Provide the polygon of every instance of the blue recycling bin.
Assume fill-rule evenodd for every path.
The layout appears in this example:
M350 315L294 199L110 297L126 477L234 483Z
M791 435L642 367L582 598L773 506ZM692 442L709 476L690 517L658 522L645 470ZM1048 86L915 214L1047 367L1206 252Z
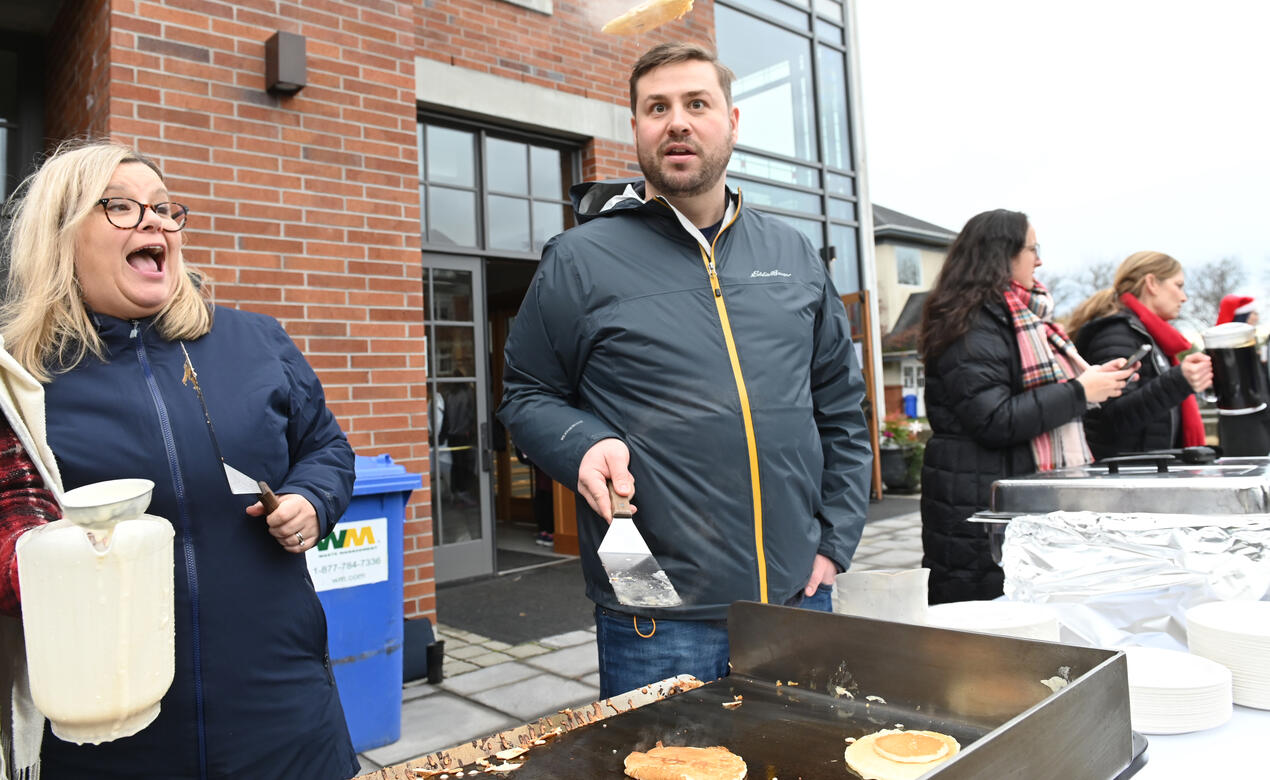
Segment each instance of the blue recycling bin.
M917 396L914 394L907 394L903 396L903 405L905 415L910 418L918 418L917 410Z
M398 741L401 730L402 650L403 636L403 528L405 508L412 491L422 486L421 476L408 472L386 455L356 457L352 503L331 532L306 554L308 567L327 617L329 652L342 704L354 748L359 752Z

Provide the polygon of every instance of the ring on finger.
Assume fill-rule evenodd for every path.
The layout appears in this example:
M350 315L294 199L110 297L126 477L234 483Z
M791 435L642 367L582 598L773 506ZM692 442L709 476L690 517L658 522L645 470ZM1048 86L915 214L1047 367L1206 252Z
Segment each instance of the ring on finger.
M304 546L305 540L301 532L297 531L295 534L299 546Z

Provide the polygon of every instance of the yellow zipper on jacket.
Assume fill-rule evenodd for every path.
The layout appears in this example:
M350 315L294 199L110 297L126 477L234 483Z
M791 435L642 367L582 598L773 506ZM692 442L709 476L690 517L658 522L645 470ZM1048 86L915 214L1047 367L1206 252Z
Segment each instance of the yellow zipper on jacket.
M731 222L721 228L712 241L709 254L698 244L709 278L739 397L745 432L750 472L754 522L754 536L759 584L759 598L762 603L768 603L765 548L763 540L763 524L762 503L756 438L747 390L714 261L714 247L722 233L735 222L740 210L739 194L737 208Z

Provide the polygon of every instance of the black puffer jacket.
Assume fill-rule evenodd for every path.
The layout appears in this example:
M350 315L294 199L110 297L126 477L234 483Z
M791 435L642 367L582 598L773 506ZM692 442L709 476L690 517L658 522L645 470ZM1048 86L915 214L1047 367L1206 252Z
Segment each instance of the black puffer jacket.
M1179 366L1171 366L1168 357L1161 352L1138 317L1130 312L1118 312L1092 321L1080 328L1074 340L1081 355L1092 365L1130 356L1142 344L1150 343L1154 349L1141 361L1138 380L1128 383L1121 396L1104 401L1100 406L1089 410L1085 417L1086 436L1095 460L1122 454L1181 446L1180 405L1192 391Z
M1003 300L987 304L976 314L968 332L937 356L926 361L925 399L933 435L926 448L922 476L923 565L930 569L929 592L931 603L995 598L1003 593L1003 573L992 559L984 526L966 520L975 512L989 507L991 484L998 479L1032 473L1036 467L1029 442L1038 435L1080 417L1086 408L1084 389L1078 382L1051 384L1027 390L1023 389L1021 361L1011 320Z

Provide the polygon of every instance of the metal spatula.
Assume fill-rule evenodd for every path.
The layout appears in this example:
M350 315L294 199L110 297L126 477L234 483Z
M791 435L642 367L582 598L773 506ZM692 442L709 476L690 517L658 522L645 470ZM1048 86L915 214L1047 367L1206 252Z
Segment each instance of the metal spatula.
M655 559L633 522L629 499L616 494L611 483L608 485L613 519L598 549L599 556L618 600L623 605L645 607L671 607L681 605L682 600L665 573Z

